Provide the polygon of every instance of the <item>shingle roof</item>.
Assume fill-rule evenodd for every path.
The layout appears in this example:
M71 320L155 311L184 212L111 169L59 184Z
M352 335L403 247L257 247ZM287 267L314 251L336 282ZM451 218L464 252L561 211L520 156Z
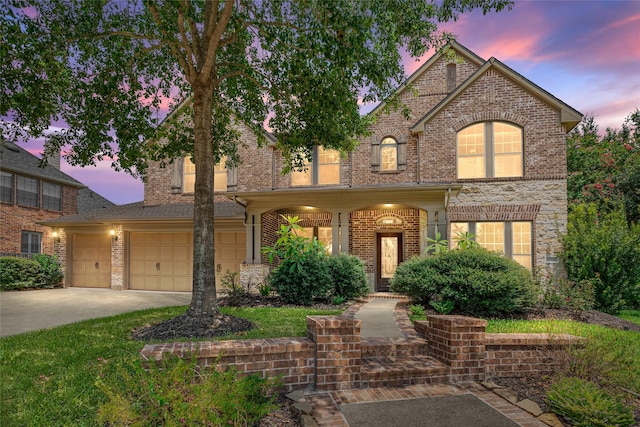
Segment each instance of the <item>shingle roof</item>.
M128 222L151 221L177 221L192 220L194 213L193 204L180 204L144 205L142 201L129 204L102 208L76 214L61 217L41 222L41 224L51 226L80 225L95 225L96 223L115 222L121 223ZM227 219L244 219L244 208L235 202L215 202L214 207L214 218Z
M107 199L96 193L88 188L83 188L78 190L77 211L81 213L96 209L111 207L115 206L115 204Z
M0 141L0 169L43 179L54 182L79 188L86 188L86 186L53 166L48 165L43 168L39 166L41 160L19 146L10 142Z

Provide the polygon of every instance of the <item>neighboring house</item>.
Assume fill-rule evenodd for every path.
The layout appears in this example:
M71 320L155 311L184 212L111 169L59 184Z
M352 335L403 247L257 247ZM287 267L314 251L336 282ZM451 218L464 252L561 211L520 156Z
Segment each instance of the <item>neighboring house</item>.
M0 219L2 226L0 237L0 253L8 255L21 255L26 256L39 253L54 254L54 241L58 239L57 231L39 223L68 215L84 210L114 205L92 191L75 179L60 171L60 158L50 159L46 167L40 167L40 159L13 143L3 142L0 145Z
M396 91L412 112L407 120L400 111L386 111L384 102L371 112L377 119L370 136L344 159L334 151L317 147L306 171L282 175L283 157L272 144L258 149L256 136L239 124L245 145L240 148L241 165L229 171L219 164L216 173L215 247L217 272L240 271L242 281L261 282L269 267L262 258L261 248L273 244L283 215L297 215L308 236L315 236L326 244L330 253L353 253L365 262L372 289L385 291L398 263L424 251L427 237L434 238L438 232L453 243L458 233L470 232L483 247L501 251L529 268L554 269L560 247L559 236L565 231L567 215L565 134L581 121L583 115L494 58L486 61L455 42L451 47L456 56L435 54ZM87 272L97 265L110 264L99 286L123 289L191 290L193 168L188 158L166 167L151 163L142 203L100 210L47 223L65 229L68 285L86 285ZM99 258L78 259L92 247Z

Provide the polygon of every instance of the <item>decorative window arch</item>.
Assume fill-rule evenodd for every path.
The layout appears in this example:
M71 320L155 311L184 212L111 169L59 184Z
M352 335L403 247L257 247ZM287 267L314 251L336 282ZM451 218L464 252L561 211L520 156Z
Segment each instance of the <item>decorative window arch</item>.
M506 122L496 121L489 121L470 125L457 132L457 178L462 179L517 177L522 177L524 172L523 151L523 132L522 128Z
M377 172L389 172L406 170L407 160L407 138L405 134L398 137L391 135L387 135L382 138L373 136L371 144L372 148L372 171Z

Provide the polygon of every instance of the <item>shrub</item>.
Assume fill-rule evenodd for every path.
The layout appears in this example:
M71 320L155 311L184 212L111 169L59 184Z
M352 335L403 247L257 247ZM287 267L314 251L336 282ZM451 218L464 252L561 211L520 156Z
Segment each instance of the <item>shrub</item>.
M632 410L624 404L591 382L577 378L564 378L552 385L547 393L546 398L548 405L555 413L564 417L575 427L599 427L612 426L623 427L635 424Z
M589 310L593 308L595 301L595 284L599 279L585 279L577 283L564 279L559 279L548 282L544 287L541 307L555 309L564 309Z
M2 257L0 260L0 289L5 290L27 288L36 288L42 286L42 274L40 264L36 261L30 259L14 257Z
M578 283L584 280L591 280L595 287L595 309L615 313L624 308L640 308L640 302L640 225L630 226L626 222L624 210L621 206L611 212L599 214L595 205L576 205L569 214L567 234L563 238L563 248L562 255L569 279Z
M367 294L369 289L365 266L364 262L355 256L346 254L334 255L328 258L328 263L329 273L333 279L333 287L332 291L333 295L343 297L346 299L352 299Z
M391 290L409 295L417 302L427 305L434 301L451 301L458 311L475 315L498 315L519 312L534 303L536 294L531 274L525 267L496 253L480 248L448 251L428 257L414 257L399 266L391 282Z
M268 279L270 284L276 291L287 303L301 305L312 305L315 299L326 299L331 293L333 285L333 279L329 273L328 262L328 257L320 254L315 255L309 255L303 258L295 259L286 259L280 263L280 265L269 274Z
M109 363L104 363L103 372L95 385L104 393L106 400L98 409L98 419L105 425L140 425L151 426L170 425L174 426L187 425L253 425L275 407L273 403L275 396L271 389L276 385L273 380L263 379L256 375L239 378L235 370L200 369L193 360L191 363L175 357L161 361L158 366L152 363L146 371L140 362L129 365L109 367Z
M64 276L61 265L55 255L37 254L32 257L33 260L39 263L41 270L41 282L44 287L54 287L60 284Z

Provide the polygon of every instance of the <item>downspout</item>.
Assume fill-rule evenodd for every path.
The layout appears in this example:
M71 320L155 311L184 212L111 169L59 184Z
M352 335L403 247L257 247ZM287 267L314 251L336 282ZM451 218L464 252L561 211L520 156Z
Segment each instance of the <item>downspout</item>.
M420 145L420 135L418 135L417 138L417 183L420 184L421 180L421 164Z

